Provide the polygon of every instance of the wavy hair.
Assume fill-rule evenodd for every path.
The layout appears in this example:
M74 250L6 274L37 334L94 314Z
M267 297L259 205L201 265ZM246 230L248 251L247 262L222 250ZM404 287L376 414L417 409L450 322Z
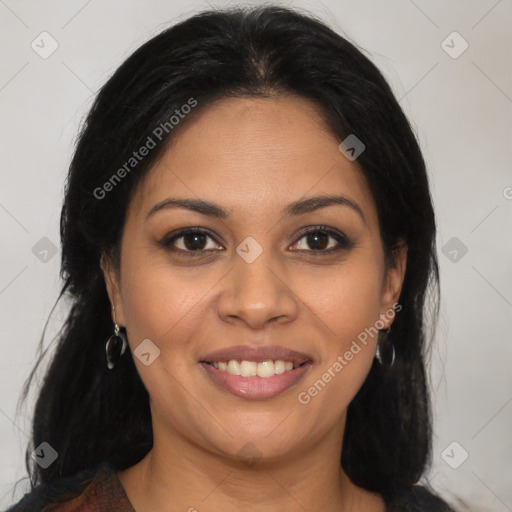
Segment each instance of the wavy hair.
M354 483L389 500L418 481L429 463L431 442L431 420L425 361L429 340L430 312L437 321L439 306L439 278L435 243L436 225L425 164L414 132L382 74L364 53L313 15L278 6L204 11L161 31L127 58L100 90L80 130L66 183L60 224L62 251L61 272L63 283L60 297L70 301L69 313L55 341L55 351L42 382L33 417L31 440L26 452L26 464L32 486L52 482L107 461L120 470L136 464L153 447L149 397L129 352L110 372L105 364L105 341L112 334L111 309L100 261L105 254L118 264L119 248L127 207L138 185L182 126L217 99L229 97L268 97L291 94L312 101L324 116L326 125L341 140L353 133L367 146L357 161L375 199L387 265L393 265L393 255L400 238L408 244L407 268L399 301L401 307L389 336L395 350L395 363L386 372L375 360L365 382L349 406L340 464ZM193 97L198 105L176 128L165 132L153 150L102 199L97 191L126 163L156 129ZM41 442L47 442L60 454L54 463L43 470L29 455ZM42 356L24 385L24 400ZM429 306L429 290L433 290L433 306Z

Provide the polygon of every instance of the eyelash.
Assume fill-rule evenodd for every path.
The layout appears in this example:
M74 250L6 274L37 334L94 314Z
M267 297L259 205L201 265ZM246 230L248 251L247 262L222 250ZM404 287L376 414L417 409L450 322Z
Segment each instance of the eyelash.
M212 234L207 229L194 227L196 228L184 228L179 230L171 235L168 235L158 242L160 246L175 253L180 253L187 257L199 257L210 251L202 249L194 251L179 249L172 246L175 241L187 235L197 234L206 235L220 245ZM323 225L319 225L301 233L300 237L293 245L297 244L300 240L310 234L319 233L327 234L338 242L338 247L333 249L323 250L300 250L297 252L309 252L316 256L331 254L343 250L350 250L354 245L343 233Z

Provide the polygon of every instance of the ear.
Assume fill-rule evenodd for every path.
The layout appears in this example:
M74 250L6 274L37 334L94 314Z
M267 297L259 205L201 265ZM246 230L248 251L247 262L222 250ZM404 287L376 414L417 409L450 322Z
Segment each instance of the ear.
M120 277L117 269L109 256L104 253L101 255L100 264L104 277L108 295L112 306L115 310L115 322L121 327L125 326L125 318L123 308L123 304L120 291ZM112 320L114 323L114 311L111 311Z
M394 306L398 301L401 292L407 264L407 256L408 246L401 238L393 250L392 261L385 275L381 297L381 309L380 316L385 325L384 329L390 327L393 322L394 314L390 316L390 311L394 311Z

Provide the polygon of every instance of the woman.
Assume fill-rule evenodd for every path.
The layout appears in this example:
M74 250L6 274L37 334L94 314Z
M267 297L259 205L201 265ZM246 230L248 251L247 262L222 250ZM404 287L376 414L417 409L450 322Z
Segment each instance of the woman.
M425 300L430 287L438 300L438 272L435 244L435 220L423 158L412 130L381 73L357 48L316 19L285 8L271 7L203 12L155 36L128 58L99 92L81 133L70 168L61 220L63 295L71 298L72 306L36 405L32 445L26 454L33 490L10 510L42 510L46 504L58 504L51 510L199 510L447 511L450 507L424 487L415 485L426 470L430 453L431 423L423 356L426 349Z

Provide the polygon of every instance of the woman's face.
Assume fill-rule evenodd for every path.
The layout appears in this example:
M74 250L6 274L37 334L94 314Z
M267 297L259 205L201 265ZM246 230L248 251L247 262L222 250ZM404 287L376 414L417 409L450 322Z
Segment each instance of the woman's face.
M312 103L305 100L283 96L276 98L224 99L213 104L183 128L138 188L129 206L122 239L120 273L105 268L108 288L118 324L125 326L137 369L149 393L155 441L175 437L218 455L277 459L314 446L326 438L341 445L346 408L366 378L374 357L377 338L374 327L383 328L391 325L393 304L398 300L405 269L406 248L400 253L397 265L386 272L375 203L356 161L349 161L338 148L341 141L326 129ZM267 372L275 376L237 376L211 364L225 361L232 373ZM270 359L305 365L288 371L290 365L263 363ZM198 227L201 234L176 235L178 230ZM312 197L345 197L326 205ZM188 208L171 203L169 199L190 201ZM201 212L192 207L200 200Z

